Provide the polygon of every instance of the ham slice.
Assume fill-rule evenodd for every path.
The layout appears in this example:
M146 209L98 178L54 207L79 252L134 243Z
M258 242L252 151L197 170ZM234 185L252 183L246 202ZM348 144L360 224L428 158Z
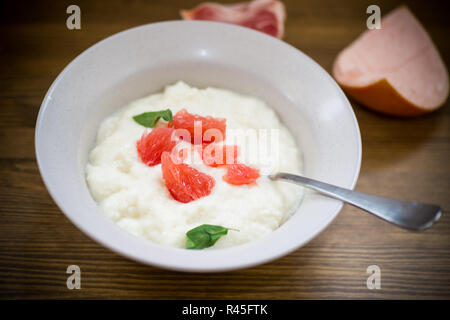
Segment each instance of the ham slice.
M284 31L284 22L286 14L284 5L280 1L272 0L254 0L250 2L227 5L205 2L190 10L181 10L180 13L183 19L190 20L207 20L235 24L251 28L260 31L278 38L282 38Z
M396 9L381 19L381 29L367 30L339 54L334 63L333 70L333 75L337 81L349 95L362 104L377 111L391 115L402 116L415 116L432 111L445 104L449 91L449 81L447 69L430 37L422 26L405 5Z

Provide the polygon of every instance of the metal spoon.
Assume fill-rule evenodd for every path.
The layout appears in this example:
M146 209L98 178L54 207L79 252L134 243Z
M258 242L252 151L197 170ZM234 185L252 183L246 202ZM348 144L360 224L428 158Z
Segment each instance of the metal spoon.
M436 205L413 202L402 201L374 195L367 194L339 187L301 176L287 173L279 172L268 177L273 180L281 180L290 182L310 188L320 193L345 202L362 209L398 226L409 229L418 230L422 230L429 227L441 217L441 210L440 206Z

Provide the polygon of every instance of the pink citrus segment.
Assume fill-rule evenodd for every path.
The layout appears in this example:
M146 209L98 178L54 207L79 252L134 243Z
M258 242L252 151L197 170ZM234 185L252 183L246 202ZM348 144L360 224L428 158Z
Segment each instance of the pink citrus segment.
M190 133L191 139L191 144L198 143L216 141L216 142L221 141L225 139L226 127L226 119L218 118L214 118L210 116L204 117L199 115L193 114L188 113L184 108L174 115L173 120L173 127L176 129L186 129ZM205 139L205 131L211 130L207 133L213 135L212 139ZM201 125L201 129L194 130L195 126L193 125ZM198 137L193 136L197 132Z
M150 166L154 166L161 163L161 156L163 152L167 151L171 151L177 142L172 140L172 134L175 130L172 128L162 128L154 128L149 132L142 135L141 139L137 141L136 145L138 154L140 158L146 165Z
M180 202L185 203L201 198L210 194L215 184L214 178L206 174L199 171L184 163L178 164L174 163L169 152L164 152L161 157L162 171L164 181L167 188L174 199Z
M230 184L235 185L239 185L252 184L260 177L259 170L250 167L243 164L232 164L227 166L227 173L223 176L223 180Z

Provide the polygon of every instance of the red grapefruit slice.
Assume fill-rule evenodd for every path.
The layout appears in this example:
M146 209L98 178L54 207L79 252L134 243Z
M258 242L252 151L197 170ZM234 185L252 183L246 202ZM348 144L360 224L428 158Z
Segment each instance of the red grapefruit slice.
M161 157L162 171L164 181L167 188L174 199L180 202L185 203L201 198L210 194L215 184L214 178L206 174L199 171L184 163L178 164L174 163L169 152L164 152Z
M259 170L247 166L243 164L233 164L227 166L227 173L223 176L223 180L230 184L235 185L239 185L250 184L255 183L256 179L260 177Z
M226 129L226 119L218 118L214 118L210 116L205 117L195 114L191 114L184 109L177 112L173 118L173 127L176 129L187 129L191 136L191 143L199 144L205 142L209 142L213 141L217 142L225 139ZM205 139L205 133L214 135L213 140ZM201 123L201 132L199 127L195 131L195 126L199 125ZM193 136L197 132L197 137ZM211 129L208 133L207 131Z
M161 156L163 152L167 151L171 151L175 145L176 145L177 141L172 141L172 134L175 130L172 128L165 128L161 127L159 128L154 128L149 132L142 135L141 139L137 141L136 145L138 154L141 159L145 164L149 166L153 166L161 163Z

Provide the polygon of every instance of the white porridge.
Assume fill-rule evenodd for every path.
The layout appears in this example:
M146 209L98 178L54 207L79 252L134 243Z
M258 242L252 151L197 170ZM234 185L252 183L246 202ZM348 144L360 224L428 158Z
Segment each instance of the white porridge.
M90 153L86 171L86 178L92 195L106 215L121 227L134 235L165 245L181 248L185 246L187 231L203 224L217 225L235 229L219 239L211 248L223 248L245 243L259 238L275 230L287 219L299 202L303 191L301 187L282 182L274 182L267 178L268 171L281 171L300 174L302 169L301 155L292 136L280 122L272 109L259 99L216 88L198 89L181 82L166 87L164 91L132 102L104 120L99 127L95 146ZM153 130L143 127L132 118L141 113L169 108L174 114L182 109L186 109L189 113L226 119L226 143L238 144L245 152L246 146L237 141L233 133L248 129L257 130L278 129L278 161L268 166L257 162L246 162L254 168L260 169L261 175L254 184L236 186L228 183L222 178L227 171L226 166L210 167L200 161L195 162L192 167L214 178L215 182L210 194L194 201L183 203L176 201L166 187L162 174L161 165L149 166L142 162L136 149L136 143L144 133Z

